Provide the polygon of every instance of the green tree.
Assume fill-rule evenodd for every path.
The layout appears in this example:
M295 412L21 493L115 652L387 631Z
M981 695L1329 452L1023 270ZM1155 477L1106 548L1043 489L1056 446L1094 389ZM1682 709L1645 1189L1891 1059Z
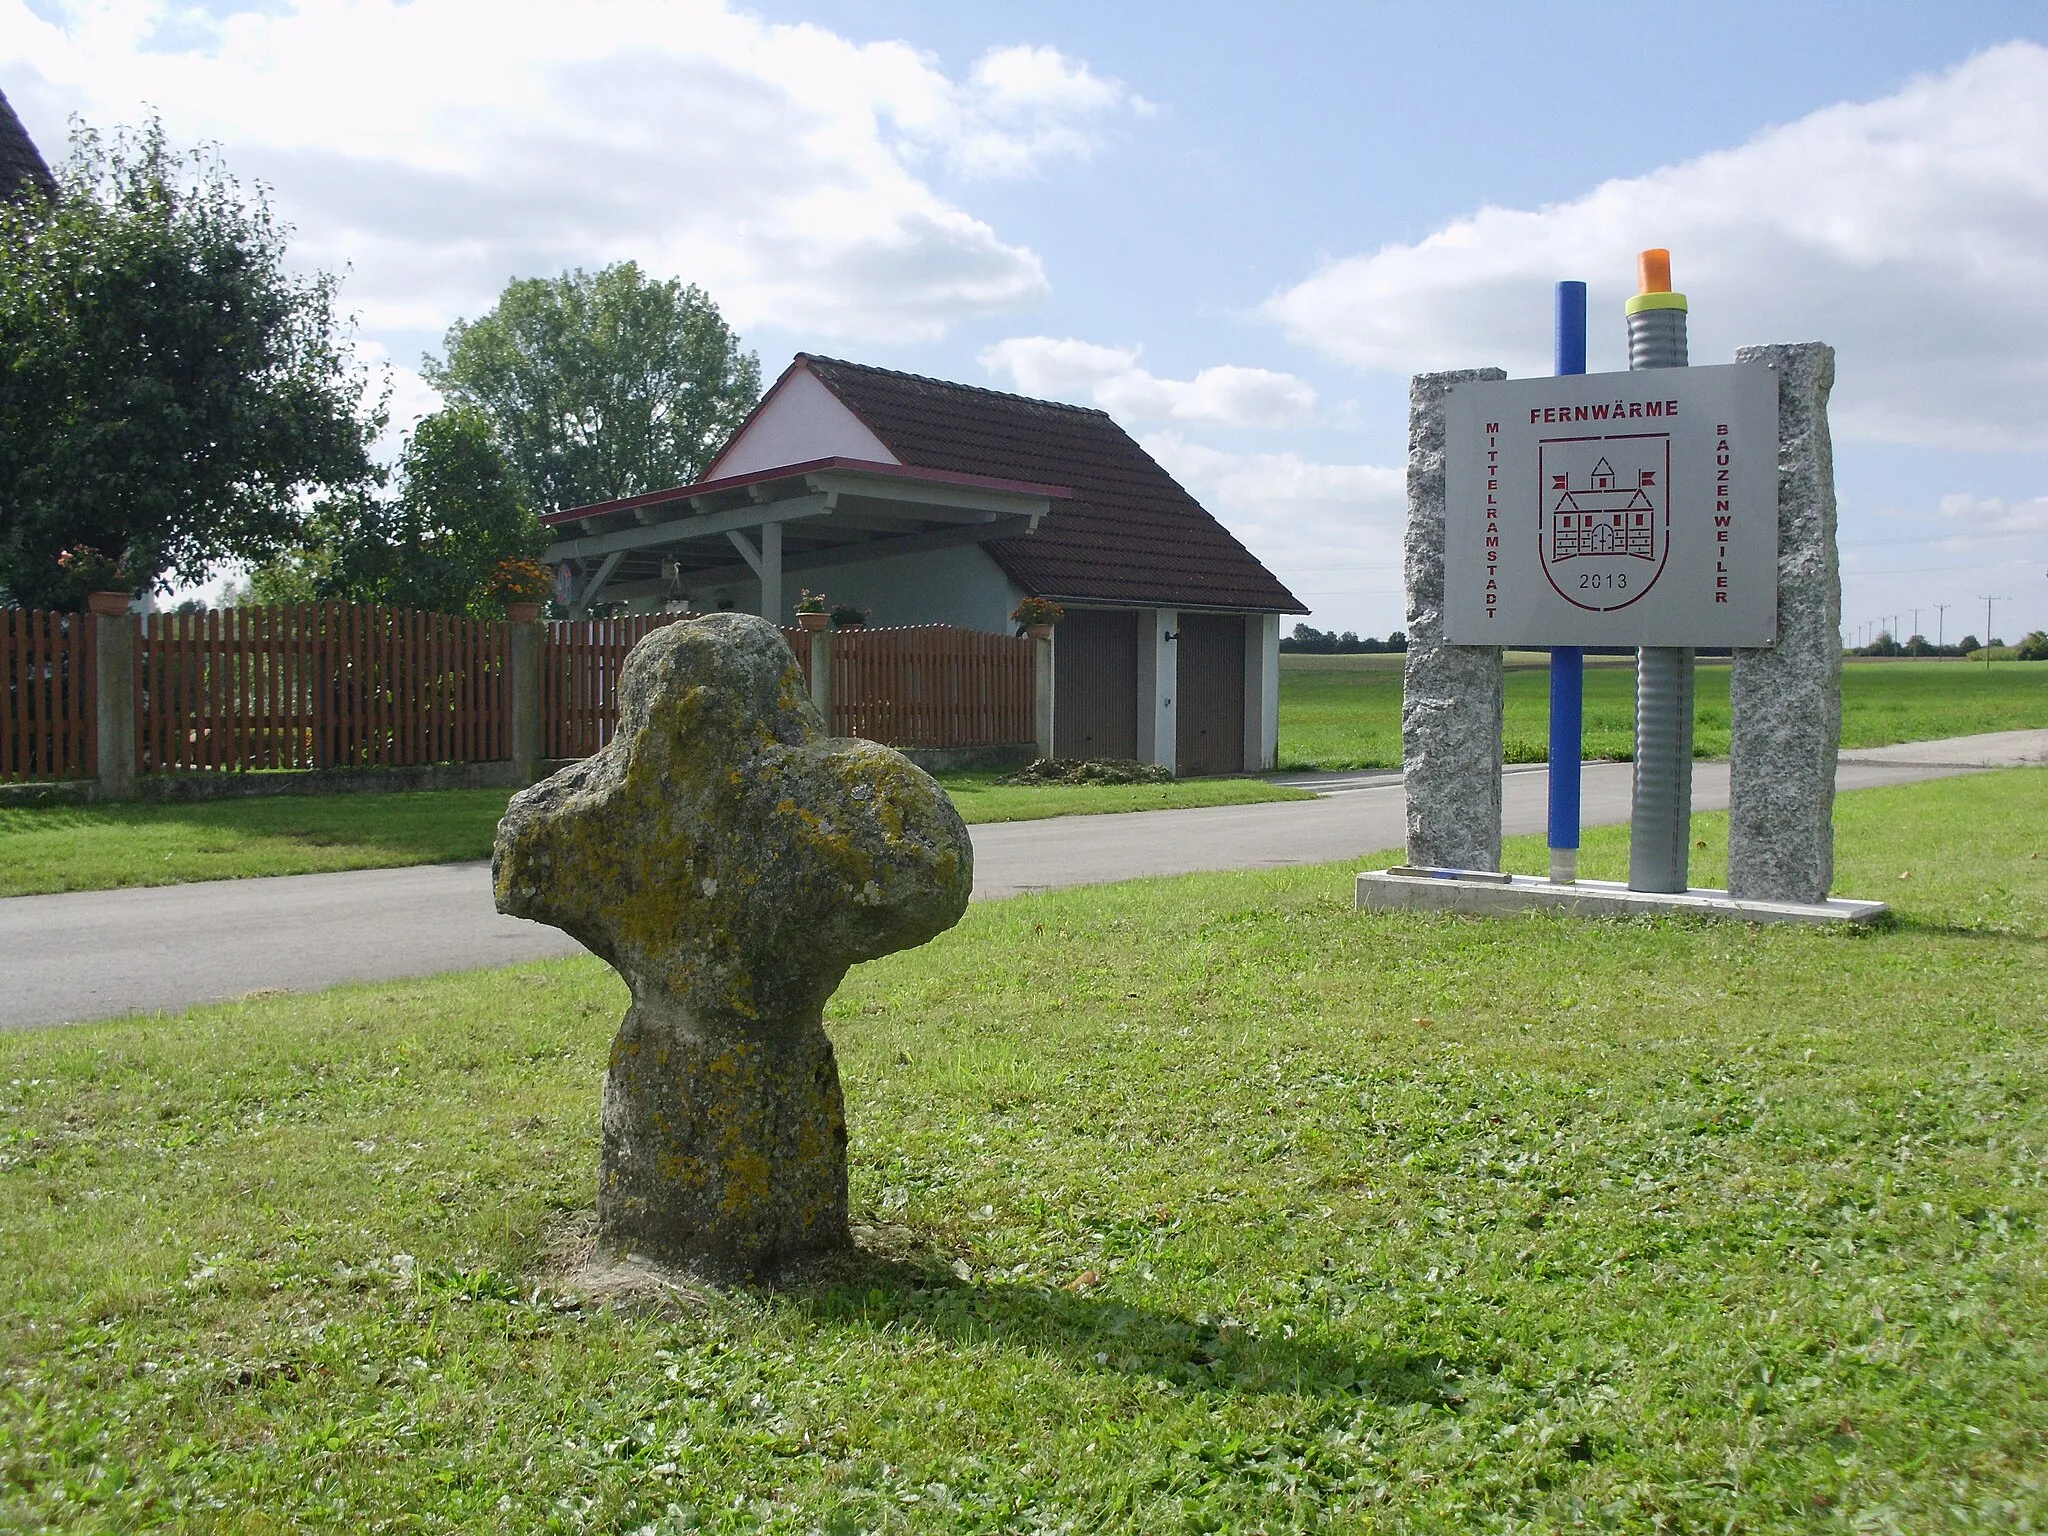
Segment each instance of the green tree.
M327 540L297 557L297 568L319 595L441 612L489 615L501 608L487 587L500 560L536 554L547 542L545 531L527 504L520 483L494 440L489 421L473 407L455 406L420 420L399 457L397 496L385 501L365 491L335 501L319 515ZM259 574L251 583L260 591L266 581L282 592L290 583L274 571Z
M135 588L203 579L209 567L228 559L262 560L297 541L315 490L360 485L371 470L367 447L381 421L339 330L332 276L296 277L285 272L286 229L274 219L261 186L246 194L212 154L175 155L155 121L107 141L79 127L55 194L0 206L0 590L37 606L76 606L83 595L76 558L60 567L60 553L83 548L124 566L123 583Z
M385 497L370 483L321 501L300 546L253 569L223 596L224 606L292 604L331 599L487 617L502 612L502 602L489 588L500 561L539 554L549 535L526 503L523 487L495 441L489 422L473 407L455 406L421 419L406 440L395 468L397 494Z
M445 336L446 359L425 358L422 373L449 399L485 412L537 509L554 509L588 504L692 481L751 409L761 392L758 358L743 351L708 295L694 285L649 279L630 261L590 274L579 269L553 279L520 279L507 285L494 309L475 321L457 321Z

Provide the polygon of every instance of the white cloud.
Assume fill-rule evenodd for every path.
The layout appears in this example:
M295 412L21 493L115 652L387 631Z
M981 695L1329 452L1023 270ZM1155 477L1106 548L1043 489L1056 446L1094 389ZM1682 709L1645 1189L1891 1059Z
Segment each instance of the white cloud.
M2032 535L2048 536L2048 496L2011 501L2001 497L1977 497L1962 493L1953 493L1941 497L1938 510L1951 531L1946 536L1954 541Z
M929 161L975 176L1035 174L1052 161L1089 154L1106 120L1142 107L1122 86L1047 47L994 50L961 82L905 43L857 44L817 27L771 25L716 0L304 0L212 18L169 0L70 0L46 23L21 0L0 0L0 80L54 151L54 131L73 110L98 124L132 122L153 105L176 141L219 140L234 171L272 183L302 261L351 271L346 293L369 329L434 330L488 305L508 278L628 258L702 283L741 328L764 322L857 339L927 340L962 318L1009 311L1049 291L1040 260L935 189L920 170Z
M1033 335L1010 338L984 349L978 360L991 372L1008 378L1014 388L1029 395L1084 397L1120 418L1138 421L1172 421L1226 426L1276 428L1304 424L1313 419L1316 403L1314 387L1292 374L1228 365L1205 368L1188 381L1161 378L1138 366L1139 349Z
M1045 161L1058 157L1086 158L1095 147L1095 122L1124 108L1142 106L1116 81L1100 77L1049 47L1014 47L991 50L975 66L965 92L959 94L959 116L966 121L950 136L948 160L965 175L1016 176L1035 173Z
M1015 389L1033 396L1068 396L1091 393L1096 385L1135 370L1140 350L1075 340L1038 336L1009 338L982 350L978 359L989 372L1006 376Z
M1383 634L1403 625L1401 556L1405 517L1405 471L1381 466L1317 462L1294 452L1240 454L1217 450L1170 430L1143 437L1142 445L1313 610L1316 625Z
M2048 446L2048 86L2048 48L2013 42L1875 102L1837 105L1723 151L1638 178L1608 182L1573 202L1532 210L1486 207L1417 242L1335 261L1264 306L1292 337L1364 366L1405 371L1499 363L1520 374L1548 372L1550 287L1560 277L1590 280L1596 367L1622 367L1620 301L1632 290L1636 250L1659 244L1673 249L1676 285L1691 295L1694 361L1727 361L1738 343L1821 338L1839 348L1835 425L1841 436L1968 448Z

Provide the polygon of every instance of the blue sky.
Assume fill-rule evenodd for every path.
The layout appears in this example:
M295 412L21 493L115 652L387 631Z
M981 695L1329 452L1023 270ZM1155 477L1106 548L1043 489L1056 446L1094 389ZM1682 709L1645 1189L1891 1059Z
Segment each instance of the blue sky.
M1667 242L1694 309L1695 361L1723 361L1740 342L1824 338L1841 349L1836 422L1847 628L1920 607L1922 630L1983 630L1982 592L1999 592L1998 632L2048 626L2048 127L2048 26L2038 5L1824 6L969 4L818 0L736 10L711 0L302 0L250 8L140 0L0 0L0 85L48 150L71 111L106 125L157 105L175 137L219 139L234 169L272 182L306 260L347 270L367 355L393 365L403 410L432 405L410 370L452 317L480 311L507 277L628 257L709 287L773 373L799 348L1108 407L1316 609L1316 624L1383 633L1401 623L1397 564L1407 375L1419 368L1500 363L1519 375L1544 368L1551 280L1593 282L1593 368L1617 367L1633 249Z

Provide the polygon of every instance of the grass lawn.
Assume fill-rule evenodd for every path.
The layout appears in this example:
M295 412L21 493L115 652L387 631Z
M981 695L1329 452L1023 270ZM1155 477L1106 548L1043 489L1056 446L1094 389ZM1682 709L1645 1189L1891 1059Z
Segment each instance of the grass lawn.
M0 896L486 859L508 796L502 789L320 797L295 796L175 805L138 804L0 809ZM1243 803L1306 797L1307 793L1251 779L1209 779L1162 785L1013 787L998 785L992 773L940 776L966 821L976 823L1093 813Z
M1243 804L1313 798L1313 793L1248 778L1193 779L1161 784L1012 786L999 784L995 774L946 774L938 777L968 824L1038 819L1070 815Z
M937 943L857 970L829 1009L848 1094L856 1216L892 1249L833 1282L649 1314L552 1303L533 1276L592 1203L600 1077L624 990L593 960L355 988L0 1039L0 1526L10 1530L1005 1531L1936 1531L2041 1529L2048 1512L2048 771L2017 771L1843 797L1840 888L1896 901L1901 921L1875 933L1354 913L1348 865L1149 882L982 904ZM1588 871L1621 868L1619 830L1588 836Z
M1851 660L1845 663L1843 685L1843 746L1855 748L2011 729L2048 727L2048 665L2030 663L1974 664L1962 661ZM1400 763L1401 657L1287 656L1282 657L1279 743L1281 764L1289 768L1399 767ZM1628 759L1633 753L1633 666L1621 658L1589 658L1584 711L1587 756ZM1548 733L1548 671L1543 653L1511 653L1505 690L1504 751L1509 762L1546 762ZM1699 756L1725 756L1729 741L1728 664L1702 661L1697 670L1695 744Z

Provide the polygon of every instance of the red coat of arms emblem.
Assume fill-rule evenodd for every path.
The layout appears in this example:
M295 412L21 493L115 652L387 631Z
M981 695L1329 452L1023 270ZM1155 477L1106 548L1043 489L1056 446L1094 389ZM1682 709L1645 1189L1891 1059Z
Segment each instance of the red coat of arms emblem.
M1652 588L1663 572L1669 551L1670 438L1667 433L1545 439L1539 443L1539 471L1542 479L1540 557L1547 578L1560 596L1580 609L1605 612L1629 606Z

